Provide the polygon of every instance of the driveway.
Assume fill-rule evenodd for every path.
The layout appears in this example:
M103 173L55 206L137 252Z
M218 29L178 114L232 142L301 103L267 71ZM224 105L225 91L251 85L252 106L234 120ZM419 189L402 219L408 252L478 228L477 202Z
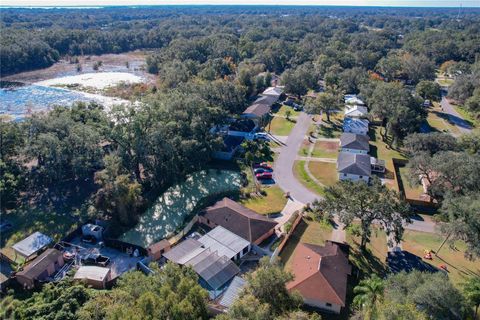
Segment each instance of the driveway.
M449 102L446 98L447 97L443 96L441 102L441 107L443 111L447 114L448 114L449 120L452 123L459 129L461 133L470 133L472 129L472 128L468 122L464 120L461 116Z
M297 123L286 140L286 145L281 148L279 156L275 162L274 169L275 174L274 177L276 182L283 191L290 192L290 196L295 200L305 204L307 203L311 203L316 199L320 197L305 187L295 178L293 171L294 163L297 158L297 154L306 135L311 122L311 117L302 112L297 119Z

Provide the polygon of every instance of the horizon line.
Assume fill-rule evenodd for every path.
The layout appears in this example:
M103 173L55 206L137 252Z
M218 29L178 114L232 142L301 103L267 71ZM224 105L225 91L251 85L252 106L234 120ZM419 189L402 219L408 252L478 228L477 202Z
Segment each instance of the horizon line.
M206 3L204 4L196 3L190 4L134 4L116 5L112 4L98 5L0 5L0 8L25 9L77 9L91 9L112 8L129 7L133 8L144 7L193 7L197 6L200 7L204 6L217 7L293 7L330 7L375 8L430 8L441 9L464 8L480 9L480 4L477 6L450 5L438 6L428 6L422 5L418 6L412 5L371 5L365 4L357 5L353 4L347 5L323 4L243 4L216 4Z

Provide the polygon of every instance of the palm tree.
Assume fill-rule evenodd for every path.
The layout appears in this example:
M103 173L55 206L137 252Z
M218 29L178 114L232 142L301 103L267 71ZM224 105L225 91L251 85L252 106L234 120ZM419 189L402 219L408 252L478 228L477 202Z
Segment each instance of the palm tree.
M478 276L474 276L469 279L463 286L464 286L464 292L465 296L470 303L475 306L475 311L473 319L477 318L478 309L480 305L480 277Z
M372 319L375 313L379 302L383 299L384 287L384 281L374 274L371 278L362 280L354 289L355 296L353 301L354 305L361 308L365 314L365 319Z

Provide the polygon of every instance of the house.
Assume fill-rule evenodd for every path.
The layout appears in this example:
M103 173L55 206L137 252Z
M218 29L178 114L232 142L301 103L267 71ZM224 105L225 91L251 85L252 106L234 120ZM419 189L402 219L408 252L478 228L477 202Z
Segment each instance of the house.
M345 118L349 117L358 118L363 118L367 116L368 115L368 111L366 107L358 105L354 105L350 106L351 105L346 105L344 113L344 116Z
M264 240L271 236L275 231L276 222L251 210L232 200L226 197L206 209L199 214L199 222L213 228L217 226L221 226L227 229L254 244L259 244Z
M368 182L371 175L371 171L370 156L366 154L344 152L340 152L337 161L337 169L339 180L346 180L357 181L362 180Z
M235 251L234 247L243 247L246 241L242 243L232 243L239 239L229 235L223 239L215 238L222 235L223 231L219 233L213 234L207 238L204 236L199 239L188 238L177 245L162 255L168 260L180 265L187 265L192 267L200 277L199 284L209 291L209 295L213 299L219 296L224 290L228 284L228 282L238 274L240 270L230 257L236 258L239 255ZM244 250L240 248L240 253ZM228 256L224 255L227 252Z
M367 154L369 153L369 140L368 136L345 132L340 137L340 152L345 152Z
M81 266L77 271L74 276L74 280L78 280L83 282L87 285L92 287L96 289L105 289L107 283L110 279L110 270L111 269L97 266Z
M348 246L342 246L331 241L327 241L324 246L320 246L309 244L299 243L295 249L293 259L291 266L291 270L295 277L293 281L286 284L289 291L298 291L301 295L306 305L326 310L338 314L346 304L347 283L348 277L351 273L351 267L348 262Z
M369 126L369 121L366 119L355 118L347 117L348 118L344 118L343 125L343 131L345 132L366 135L368 134Z
M258 126L252 119L248 119L242 118L244 119L237 119L234 121L228 126L227 133L230 136L236 136L248 138L254 135L258 128Z
M255 104L259 104L266 105L270 107L271 107L278 101L278 97L274 95L261 95L252 103Z
M197 240L202 243L203 247L208 248L213 252L217 252L221 256L225 256L233 260L238 260L250 251L251 247L250 242L244 239L236 234L221 226L217 226L209 232Z
M364 106L365 104L362 100L357 97L357 95L353 94L346 94L344 97L345 104L352 105L357 105Z
M147 248L148 256L154 261L159 260L163 254L171 249L171 245L169 241L165 239L162 240L151 245Z
M64 264L63 254L59 250L50 248L37 257L31 262L21 271L16 273L16 279L24 288L31 289L35 287L39 282L44 281L53 276Z
M223 145L220 150L216 151L214 151L212 155L214 159L227 160L231 160L235 154L239 149L241 145L244 140L244 137L225 135L223 138Z
M269 106L265 104L260 104L256 103L258 104L253 104L246 109L242 114L242 117L250 119L262 119L266 117L269 113L271 110L271 106Z
M266 96L272 96L277 98L278 100L283 93L283 87L277 86L274 87L269 87L263 91L261 95Z
M27 260L33 256L37 254L44 249L53 242L53 239L39 232L35 232L26 238L16 243L12 247L16 255L19 254Z

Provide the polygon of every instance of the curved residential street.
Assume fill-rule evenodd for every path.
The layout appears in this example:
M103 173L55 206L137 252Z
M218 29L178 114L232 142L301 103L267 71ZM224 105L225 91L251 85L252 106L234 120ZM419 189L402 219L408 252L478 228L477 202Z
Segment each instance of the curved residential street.
M281 189L286 192L290 192L290 196L295 200L304 204L312 202L319 197L318 195L308 189L299 182L294 175L293 170L298 151L299 150L311 123L311 119L310 116L302 112L296 120L297 122L287 139L285 146L281 147L279 155L274 164L275 180Z
M462 117L449 102L446 98L447 97L443 96L441 102L441 107L444 112L448 114L449 119L451 123L455 124L455 126L459 129L461 133L470 133L472 129L472 128L469 123L462 118Z
M319 199L322 197L305 187L302 183L298 181L293 172L295 162L298 158L297 154L307 134L308 128L312 122L310 116L303 112L297 117L297 122L287 139L284 146L278 148L279 154L274 165L274 178L279 187L285 192L290 192L290 197L292 198L277 219L280 224L284 224L288 220L292 213L307 203L312 203L315 199ZM411 224L405 224L405 229L431 233L436 233L436 224L431 221L427 221L413 220ZM337 225L334 229L335 231L332 237L337 241L344 239L344 232L336 217L335 220Z

